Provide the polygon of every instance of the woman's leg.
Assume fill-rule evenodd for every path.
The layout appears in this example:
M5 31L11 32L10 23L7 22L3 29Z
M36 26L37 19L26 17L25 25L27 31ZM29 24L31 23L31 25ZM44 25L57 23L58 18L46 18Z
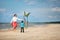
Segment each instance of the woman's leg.
M17 24L17 22L13 22L12 25L13 26L13 30L16 30Z

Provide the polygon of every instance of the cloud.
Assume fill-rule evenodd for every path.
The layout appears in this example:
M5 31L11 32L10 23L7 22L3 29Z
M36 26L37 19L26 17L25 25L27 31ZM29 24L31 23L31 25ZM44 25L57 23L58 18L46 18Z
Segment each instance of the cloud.
M48 16L48 18L53 18L53 16Z
M60 16L48 16L48 18L56 18L60 17Z
M53 2L57 3L60 2L60 0L48 0L49 2Z
M60 12L60 8L59 7L55 7L53 8L34 8L26 9L25 8L26 12L31 12L31 15L35 16L38 15L37 17L41 17L40 16L42 17L46 15L46 16L51 13L55 14L52 12ZM58 16L47 16L50 18L56 18Z
M35 0L25 0L24 2L28 5L33 5L37 3L37 1Z
M48 0L51 1L59 1L57 0Z
M53 8L37 8L36 11L46 12L53 11L54 12L55 11L60 12L60 7L55 7Z
M52 8L36 8L28 9L28 10L33 11L37 12L35 11L40 12L46 12L53 11L54 12L55 11L60 12L60 7L56 7Z
M5 12L7 10L4 8L0 8L0 12Z
M51 8L52 11L55 11L60 12L60 7L54 7L56 8Z
M56 7L52 8L39 8L31 9L36 12L36 11L39 12L44 12L42 13L47 12L60 12L60 7Z
M55 11L60 12L60 8L59 7L55 7L53 8L33 8L25 10L28 12L30 11L32 16L39 18L41 17L45 17L45 16L49 18L58 18L58 16L47 16L51 14L49 13L56 15L56 13L54 14L53 12L57 12ZM57 13L57 15L58 15L58 14ZM37 15L38 15L38 16L37 17Z

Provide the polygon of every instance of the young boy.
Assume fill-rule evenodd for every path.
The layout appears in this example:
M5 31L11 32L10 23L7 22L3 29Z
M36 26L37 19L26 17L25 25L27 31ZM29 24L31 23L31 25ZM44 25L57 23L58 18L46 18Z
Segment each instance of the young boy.
M25 33L24 32L24 28L25 24L24 26L24 21L21 21L20 25L21 29L21 32Z

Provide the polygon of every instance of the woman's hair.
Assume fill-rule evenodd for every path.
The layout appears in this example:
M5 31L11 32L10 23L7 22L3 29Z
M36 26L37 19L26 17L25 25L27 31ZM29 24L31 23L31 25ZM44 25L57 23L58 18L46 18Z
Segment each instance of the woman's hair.
M14 16L17 16L17 14L14 14Z

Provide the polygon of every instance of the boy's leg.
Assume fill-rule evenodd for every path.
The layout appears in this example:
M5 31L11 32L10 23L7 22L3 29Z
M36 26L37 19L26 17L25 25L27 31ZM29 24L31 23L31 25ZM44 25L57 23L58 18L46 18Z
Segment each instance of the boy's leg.
M21 27L21 33L23 31L23 27Z
M23 33L24 31L24 26L23 28Z
M21 31L22 33L22 29L23 29L21 26Z

